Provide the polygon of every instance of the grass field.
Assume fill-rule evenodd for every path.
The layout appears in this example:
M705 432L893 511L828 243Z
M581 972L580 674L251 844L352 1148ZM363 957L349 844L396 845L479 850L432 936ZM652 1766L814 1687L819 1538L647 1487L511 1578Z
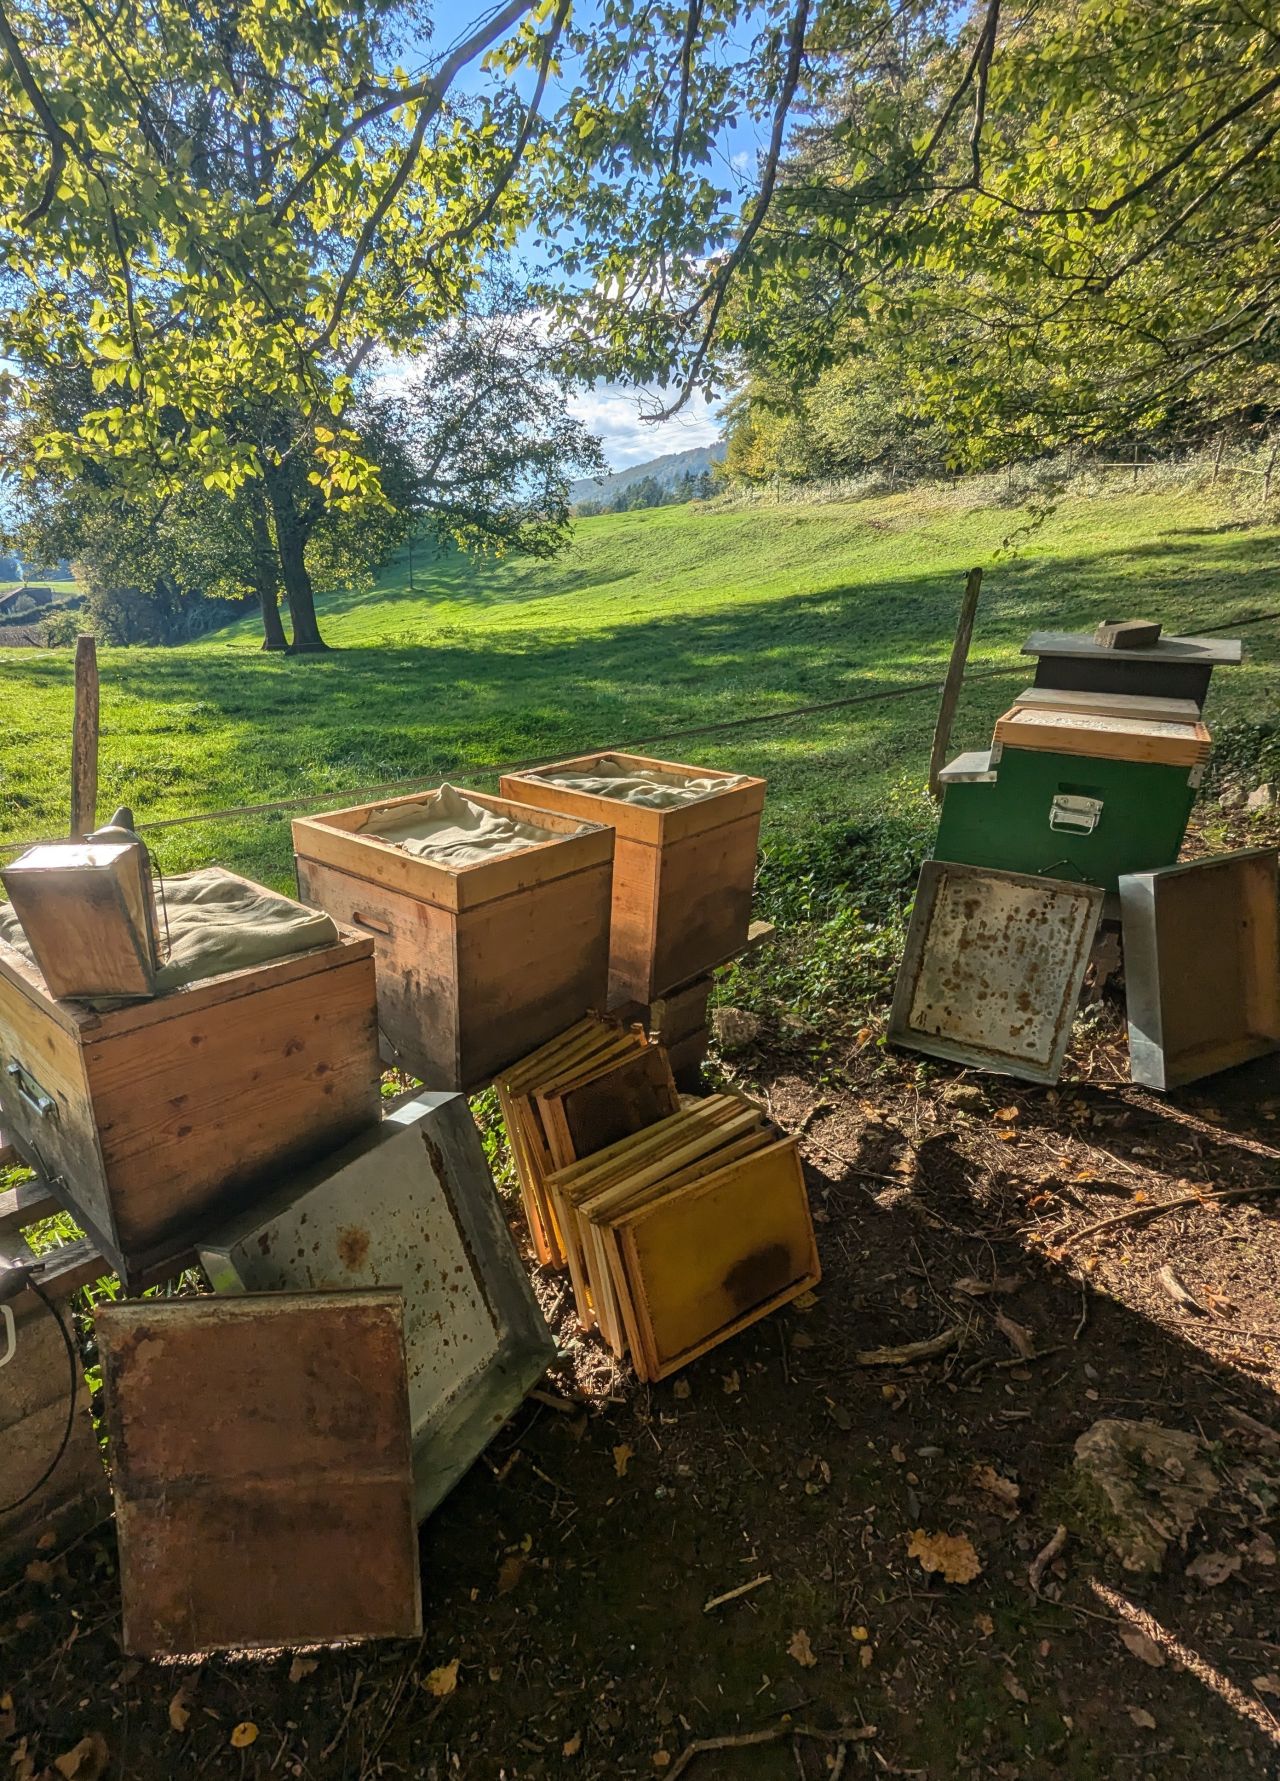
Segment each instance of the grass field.
M1103 616L1156 615L1173 631L1224 627L1279 606L1274 568L1280 528L1243 524L1197 493L1066 500L1038 530L1014 509L979 505L963 486L826 506L666 509L583 521L571 548L552 564L416 558L416 592L402 563L391 565L372 594L322 600L322 622L335 654L301 661L261 655L252 621L178 649L102 650L102 816L123 800L144 820L305 795L322 808L354 789L404 777L462 776L482 767L602 746L655 742L655 753L764 774L771 780L767 834L777 837L876 811L923 777L937 698L930 692L712 735L657 741L685 729L937 679L945 666L965 570L974 562L987 568L971 671L1012 666L1029 630L1089 626ZM71 652L0 651L0 841L54 834L65 829L71 704ZM253 817L157 832L152 839L164 870L218 860L283 884L290 874L288 817ZM1272 715L1280 628L1248 628L1248 667L1217 676L1209 717ZM1013 676L971 682L954 746L978 746L1022 682Z

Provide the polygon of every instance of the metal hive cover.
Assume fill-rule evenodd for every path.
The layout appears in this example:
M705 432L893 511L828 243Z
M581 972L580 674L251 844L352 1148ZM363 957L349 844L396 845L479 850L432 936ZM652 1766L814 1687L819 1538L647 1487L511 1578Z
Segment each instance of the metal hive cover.
M199 1247L202 1261L217 1292L254 1292L370 1285L403 1289L416 1514L424 1518L476 1459L554 1359L554 1345L508 1230L465 1096L432 1092L407 1103L337 1154L307 1170Z
M391 1291L121 1301L100 1307L95 1322L105 1379L127 1650L139 1655L191 1655L215 1649L249 1649L358 1638L411 1636L421 1631L420 1577L412 1483L400 1295Z
M1059 1076L1104 894L1094 886L935 860L922 866L911 924L895 991L888 1036L894 1043L931 1055L1040 1082L1052 1082Z

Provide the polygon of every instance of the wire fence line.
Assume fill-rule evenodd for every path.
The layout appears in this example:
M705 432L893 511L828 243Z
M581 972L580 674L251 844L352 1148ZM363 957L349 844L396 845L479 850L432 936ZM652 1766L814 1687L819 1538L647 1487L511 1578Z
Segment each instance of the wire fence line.
M839 709L941 690L945 682L940 679L912 682L830 700L674 730L597 747L587 743L573 751L582 756L607 749L624 752L750 726L760 726ZM137 823L138 832L154 832L201 824L296 811L340 798L352 804L437 787L442 770L431 775L351 789L331 788L291 798ZM447 772L451 783L467 784L482 778L525 771L571 757L564 751L517 761L476 765ZM1025 663L976 671L966 676L966 683L1029 672ZM30 840L0 841L0 851L13 852L66 837L45 837Z
M826 712L941 691L946 683L941 678L915 681L823 701L678 729L594 747L587 743L573 751L581 756L606 749L626 752L690 738L779 723ZM157 832L192 826L300 811L340 799L349 805L436 787L443 771L437 768L434 774L350 789L331 787L289 798L141 822L136 825L139 832ZM450 781L466 785L482 778L530 770L569 757L562 749L555 754L515 761L474 765L449 772ZM1020 661L1008 666L978 669L965 673L964 686L997 678L1031 673L1030 663ZM1202 635L1218 634L1280 619L1280 611L1244 615L1204 629ZM19 840L0 840L0 854L15 853L65 836L46 836Z

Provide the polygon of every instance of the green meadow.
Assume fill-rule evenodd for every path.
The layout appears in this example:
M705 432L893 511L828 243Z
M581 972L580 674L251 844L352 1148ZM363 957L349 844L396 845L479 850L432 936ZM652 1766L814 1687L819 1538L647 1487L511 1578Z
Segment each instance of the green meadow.
M414 589L403 558L388 567L371 593L326 595L319 604L331 656L295 660L261 654L251 619L182 648L102 650L101 815L128 801L143 822L302 796L321 809L362 788L406 778L457 778L493 790L497 765L618 745L769 778L766 841L873 814L923 781L937 699L931 689L791 718L790 709L935 682L945 669L965 571L981 563L987 574L954 747L980 745L1020 685L1017 649L1032 629L1090 627L1103 616L1158 616L1170 631L1220 630L1280 607L1275 568L1280 527L1245 522L1200 492L1067 498L1040 524L1016 507L991 504L989 488L959 485L830 505L695 505L585 520L555 562L485 561L415 550ZM71 711L71 651L0 650L0 841L46 836L65 831ZM166 871L216 860L283 885L291 875L288 815L267 815L155 831L151 839ZM1272 717L1280 629L1263 623L1246 629L1247 667L1217 677L1208 718L1265 723ZM684 735L747 716L770 720L739 729Z

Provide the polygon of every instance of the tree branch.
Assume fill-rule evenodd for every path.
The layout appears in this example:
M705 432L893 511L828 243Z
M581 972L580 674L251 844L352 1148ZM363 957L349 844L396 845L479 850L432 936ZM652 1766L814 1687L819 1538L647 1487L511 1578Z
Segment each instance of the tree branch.
M66 161L66 143L63 130L44 96L30 63L12 28L4 7L0 2L0 44L11 61L21 86L38 118L48 142L50 158L41 195L38 201L20 220L20 227L27 228L40 221L48 211L54 199Z
M556 47L569 13L570 0L560 0L552 26L543 40L543 47L539 57L536 85L510 156L502 173L492 184L485 202L466 224L447 231L431 248L432 256L438 255L441 249L459 240L471 238L487 224L520 164L539 114Z
M676 402L658 414L660 419L669 419L684 407L697 384L709 353L717 324L734 275L744 259L769 210L776 185L788 115L799 84L810 0L799 0L788 30L787 62L777 104L760 189L754 201L748 221L737 243L714 275L708 293L712 296L698 346Z
M326 165L371 124L395 109L421 102L426 108L423 115L428 123L440 110L449 87L462 68L515 25L530 8L531 0L507 0L507 4L495 15L460 43L434 74L403 88L385 93L378 102L353 119L311 163L284 197L274 213L278 223L311 185Z

